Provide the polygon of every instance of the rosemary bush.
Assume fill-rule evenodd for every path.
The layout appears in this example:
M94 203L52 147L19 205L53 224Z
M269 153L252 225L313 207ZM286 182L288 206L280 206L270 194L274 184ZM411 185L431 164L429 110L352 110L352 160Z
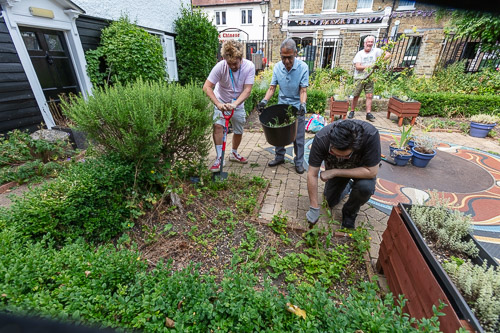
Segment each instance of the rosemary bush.
M443 203L438 203L436 207L432 207L413 205L410 211L410 215L424 237L434 241L436 246L441 249L461 252L471 257L476 257L478 254L478 250L472 240L467 241L463 241L464 237L471 231L471 217L463 214L457 210L451 210L445 207Z
M494 266L487 267L486 262L481 266L473 264L470 260L464 262L459 260L444 263L443 267L465 298L486 332L500 332L500 270L493 267Z
M207 154L210 143L208 135L212 124L211 112L207 109L208 105L208 99L202 90L190 84L183 87L177 84L169 84L163 81L145 82L140 79L135 83L123 85L119 83L113 86L96 89L87 101L80 97L73 97L70 102L63 102L64 110L80 129L86 132L88 136L108 152L116 152L122 160L135 162L137 165L162 163L173 164L177 161L181 160L194 163Z

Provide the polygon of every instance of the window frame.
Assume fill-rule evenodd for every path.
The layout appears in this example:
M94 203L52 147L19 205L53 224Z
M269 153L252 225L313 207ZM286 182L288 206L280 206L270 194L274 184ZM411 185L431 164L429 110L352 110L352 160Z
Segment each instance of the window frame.
M305 0L296 0L302 2L302 8L300 9L292 9L292 4L293 0L290 0L290 9L289 13L292 15L299 14L303 14L304 12L304 10Z
M335 4L334 2L334 8L330 9L325 9L325 0L323 0L322 5L322 12L337 12L337 8L338 2L337 0L334 0Z
M416 1L415 2L414 0L412 5L408 5L402 6L401 4L401 0L398 1L398 7L394 10L399 11L408 10L412 10L416 9L415 5Z
M251 8L244 8L239 10L241 15L240 14L241 25L249 26L253 25L253 9ZM242 22L243 18L243 12L245 12L245 23ZM248 22L249 20L250 17L252 22ZM250 15L248 14L251 13Z
M225 26L227 25L227 21L226 10L216 10L215 13L215 25L218 26ZM219 23L217 22L218 20L219 18ZM225 15L222 15L223 14ZM226 22L223 22L224 21Z
M373 0L371 0L371 5L369 7L365 8L360 8L358 7L360 2L360 0L358 0L357 3L357 4L356 12L369 12L373 11Z

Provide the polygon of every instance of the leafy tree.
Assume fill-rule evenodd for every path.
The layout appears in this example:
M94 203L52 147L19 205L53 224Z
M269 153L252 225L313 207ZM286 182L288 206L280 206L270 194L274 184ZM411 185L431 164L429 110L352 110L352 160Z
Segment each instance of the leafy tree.
M217 63L218 36L218 32L216 28L209 19L207 15L196 8L192 10L183 6L181 10L181 16L174 22L176 35L176 47L178 67L179 81L183 84L188 83L192 80L193 82L200 83L204 82L208 76L212 68Z
M457 38L458 37L469 36L473 38L481 39L482 43L482 48L487 51L490 51L499 48L500 38L500 16L490 13L476 11L454 10L451 15L451 18L449 23L450 27L448 28L455 32Z
M164 80L166 76L165 63L163 56L163 50L158 37L152 35L143 29L130 22L127 17L122 17L117 21L111 23L110 26L102 30L101 41L100 46L95 50L91 50L86 52L87 70L92 82L96 86L100 86L106 83L127 82L134 82L139 78L149 81Z

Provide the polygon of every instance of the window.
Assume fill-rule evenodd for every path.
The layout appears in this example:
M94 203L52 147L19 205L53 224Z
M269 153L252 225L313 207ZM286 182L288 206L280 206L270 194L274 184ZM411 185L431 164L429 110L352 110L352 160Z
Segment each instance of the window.
M323 0L323 11L331 11L336 10L336 0Z
M357 10L360 11L371 11L373 2L373 0L358 0Z
M252 10L250 9L246 9L241 11L241 23L244 24L252 24Z
M415 1L401 0L399 2L398 8L397 6L396 10L406 10L415 9Z
M293 14L302 14L303 12L304 4L304 0L291 0L290 3L290 13Z
M226 12L224 11L217 11L215 12L216 16L216 25L226 25Z

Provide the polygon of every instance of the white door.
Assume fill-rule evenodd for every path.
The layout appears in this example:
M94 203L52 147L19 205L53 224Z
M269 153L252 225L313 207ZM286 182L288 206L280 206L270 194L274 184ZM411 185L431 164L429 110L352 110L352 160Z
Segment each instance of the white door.
M166 63L168 78L169 81L178 81L177 63L176 58L174 38L171 36L165 35L161 37L163 49L163 55Z

